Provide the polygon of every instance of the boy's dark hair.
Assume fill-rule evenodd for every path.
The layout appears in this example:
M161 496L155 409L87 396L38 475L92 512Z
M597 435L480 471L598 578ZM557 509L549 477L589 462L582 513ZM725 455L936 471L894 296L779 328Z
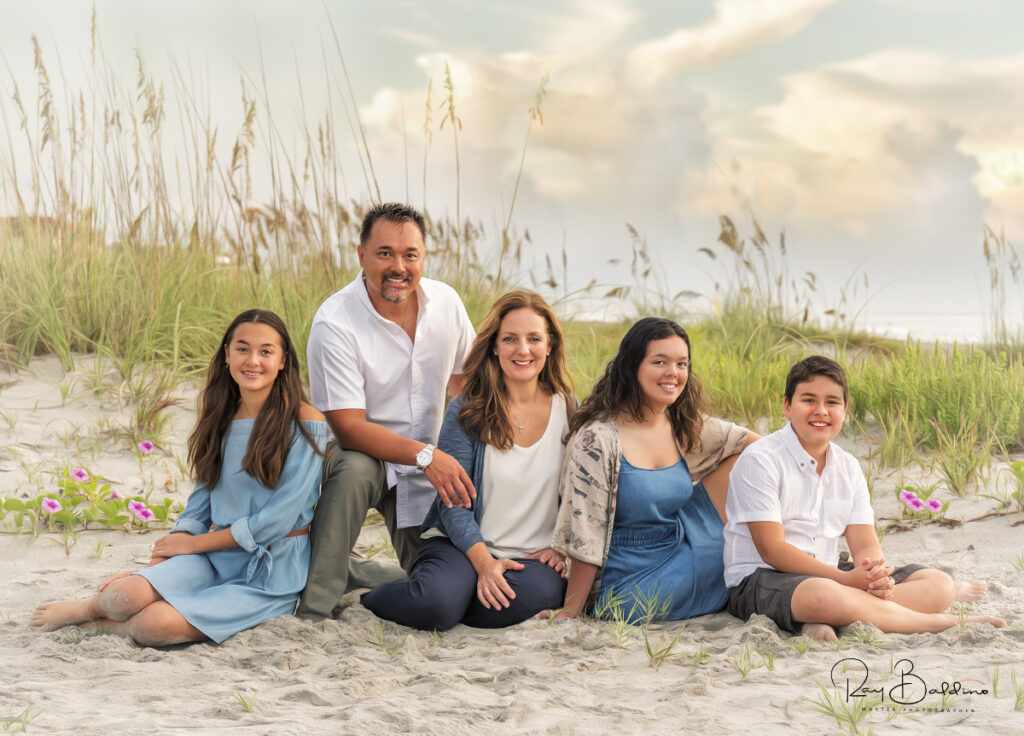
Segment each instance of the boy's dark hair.
M411 206L395 202L376 204L368 210L362 222L360 236L360 244L364 245L368 240L374 223L379 220L400 224L412 222L419 228L422 236L426 238L424 216L417 210Z
M824 376L834 381L842 387L844 404L849 403L849 387L846 375L842 367L836 361L824 356L816 355L807 357L794 365L790 370L786 380L785 391L785 399L791 403L798 384L812 380L815 376Z

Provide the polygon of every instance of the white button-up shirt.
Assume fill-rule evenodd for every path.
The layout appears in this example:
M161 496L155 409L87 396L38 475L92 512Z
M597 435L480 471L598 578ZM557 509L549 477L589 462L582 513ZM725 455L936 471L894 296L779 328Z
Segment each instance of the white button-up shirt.
M476 334L460 298L452 288L442 282L421 278L417 291L418 311L414 343L400 325L380 315L372 305L361 272L357 278L327 299L316 312L306 349L313 405L322 412L346 409L365 409L367 421L386 427L396 434L430 444L436 444L444 413L446 385L451 375L459 373ZM399 528L421 525L436 491L417 467L387 463L388 483L397 487Z
M746 523L765 521L777 522L783 526L786 542L827 564L838 565L838 540L850 524L874 524L874 515L864 474L855 458L832 442L827 450L824 470L818 475L815 459L803 449L792 426L787 424L784 428L747 447L731 472L726 508L724 561L726 586L734 587L759 567L771 567L759 556Z

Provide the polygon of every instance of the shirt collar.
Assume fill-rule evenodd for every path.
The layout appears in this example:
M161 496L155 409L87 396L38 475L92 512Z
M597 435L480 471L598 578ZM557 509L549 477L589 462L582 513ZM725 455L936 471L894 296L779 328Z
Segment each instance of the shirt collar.
M801 471L812 470L816 472L817 461L803 448L791 424L787 423L782 432L783 443L794 459ZM831 442L826 451L825 464L826 468L830 467L833 454Z

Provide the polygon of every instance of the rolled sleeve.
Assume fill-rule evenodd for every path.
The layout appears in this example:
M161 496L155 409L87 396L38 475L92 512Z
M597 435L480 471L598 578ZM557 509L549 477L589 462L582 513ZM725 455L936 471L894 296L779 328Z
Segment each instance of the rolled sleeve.
M210 531L210 527L192 519L185 519L179 518L172 529L170 533L183 532L194 535L198 535L206 533Z
M232 536L238 545L247 552L252 553L259 551L264 552L265 548L256 542L249 527L249 517L244 517L235 521L230 527Z
M181 532L197 535L209 532L212 525L210 497L210 492L204 484L197 484L187 500L186 505L170 533Z

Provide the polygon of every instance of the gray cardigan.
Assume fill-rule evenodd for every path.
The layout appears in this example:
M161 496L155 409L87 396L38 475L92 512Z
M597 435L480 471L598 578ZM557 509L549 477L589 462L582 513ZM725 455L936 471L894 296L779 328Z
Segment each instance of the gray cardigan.
M440 496L436 497L423 522L422 531L435 528L447 536L456 547L465 554L475 543L484 541L480 531L480 524L482 516L482 482L486 444L464 432L458 421L458 412L463 403L462 397L456 396L448 406L442 425L437 445L438 449L452 456L462 465L477 491L477 496L471 508L457 507L447 508L441 500Z

